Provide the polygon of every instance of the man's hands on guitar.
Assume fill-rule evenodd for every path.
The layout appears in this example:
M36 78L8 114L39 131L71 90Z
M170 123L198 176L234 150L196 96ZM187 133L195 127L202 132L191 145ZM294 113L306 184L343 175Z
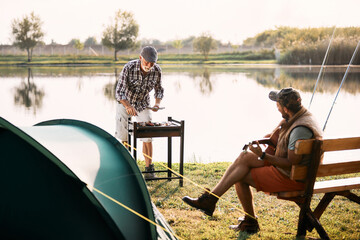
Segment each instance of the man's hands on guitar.
M268 154L273 155L275 154L276 147L279 135L280 129L281 128L276 128L271 134L267 134L265 137L265 139L262 139L250 142L249 144L244 145L243 150L245 152L246 152L248 148L255 154L260 157L263 155L263 151L260 146L260 144L263 144L266 148L264 152Z
M255 154L260 157L262 155L263 151L261 147L260 148L260 144L259 141L254 141L249 144L249 149Z

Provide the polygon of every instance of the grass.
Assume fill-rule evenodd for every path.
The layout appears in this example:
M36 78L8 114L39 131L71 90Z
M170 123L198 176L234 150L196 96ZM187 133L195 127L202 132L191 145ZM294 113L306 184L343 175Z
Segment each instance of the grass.
M181 197L188 195L195 198L203 192L201 188L196 186L188 180L184 179L184 187L179 187L179 180L167 181L164 180L147 182L149 192L152 200L178 236L183 239L201 240L200 239L296 239L297 223L299 209L296 204L289 201L280 200L273 196L269 196L262 192L257 192L253 189L256 214L258 217L261 230L259 233L252 235L234 232L228 228L229 225L237 223L237 218L244 215L236 195L234 188L231 188L218 203L215 211L213 217L209 217L201 212L190 207L182 202ZM360 212L359 205L346 199L346 198L336 196L323 215L320 220L331 239L360 239ZM184 163L184 176L199 185L205 187L213 188L221 177L230 163L222 162L224 163L210 163L206 164L194 163ZM318 239L319 237L315 229L307 234L308 239ZM322 194L314 195L313 202L314 206L321 200ZM178 165L174 163L174 170L177 171ZM155 163L156 170L162 167ZM140 168L143 168L143 163L139 162ZM359 194L360 190L355 192Z
M111 57L104 56L100 56L96 57L95 56L75 55L47 55L33 56L32 61L27 63L27 55L4 55L0 57L0 65L18 65L23 66L23 65L27 66L46 65L71 65L100 64L108 65L111 64L122 64L127 62L131 58L121 58L120 57L118 61L114 61Z
M118 55L118 61L114 61L113 56L99 56L77 55L47 55L33 56L32 61L27 63L27 55L0 55L0 66L35 66L58 65L62 66L81 65L122 65L133 59L137 59L138 55ZM203 56L199 54L159 54L159 64L245 64L253 64L262 63L266 64L271 63L275 63L275 60L271 53L246 52L242 53L228 53L210 54L206 61Z

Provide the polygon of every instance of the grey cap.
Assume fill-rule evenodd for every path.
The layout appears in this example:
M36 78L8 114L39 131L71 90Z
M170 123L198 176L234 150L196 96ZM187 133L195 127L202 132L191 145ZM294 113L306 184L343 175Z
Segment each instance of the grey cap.
M271 91L269 94L269 98L274 101L278 102L283 106L288 107L286 108L300 107L301 105L301 100L300 93L296 90L290 87L286 88L284 88L279 91Z
M148 62L156 63L157 59L157 52L155 48L151 46L147 46L143 48L140 54L144 59Z

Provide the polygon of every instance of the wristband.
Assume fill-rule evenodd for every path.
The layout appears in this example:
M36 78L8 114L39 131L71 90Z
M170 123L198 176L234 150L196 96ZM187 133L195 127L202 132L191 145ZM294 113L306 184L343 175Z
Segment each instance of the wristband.
M260 157L258 157L258 160L263 161L265 157L266 153L264 151Z

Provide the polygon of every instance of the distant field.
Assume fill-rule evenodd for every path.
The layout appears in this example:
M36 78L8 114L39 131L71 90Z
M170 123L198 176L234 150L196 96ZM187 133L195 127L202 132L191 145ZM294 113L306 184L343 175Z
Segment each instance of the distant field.
M118 61L114 61L114 57L104 56L71 55L54 55L34 56L31 62L27 62L27 55L0 55L0 65L18 65L22 66L43 65L112 65L123 64L133 59L136 59L140 56L134 55L118 56ZM204 56L199 54L159 54L159 58L158 63L161 64L228 64L251 63L276 63L275 59L272 53L268 51L254 52L249 51L249 52L217 54L210 54L207 60L205 60Z

